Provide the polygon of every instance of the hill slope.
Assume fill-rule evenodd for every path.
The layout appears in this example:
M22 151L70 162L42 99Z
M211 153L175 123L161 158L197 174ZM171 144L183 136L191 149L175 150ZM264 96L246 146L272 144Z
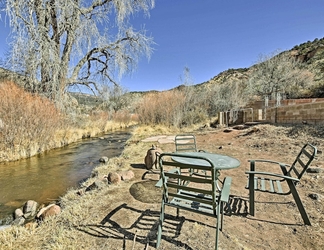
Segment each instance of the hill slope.
M281 52L284 53L289 53L297 59L304 63L305 63L305 67L309 70L314 73L316 83L321 86L324 85L323 72L324 74L324 38L316 39L312 42L309 41L301 44L294 47L290 50ZM199 86L213 84L221 84L225 83L230 80L237 79L235 80L240 80L248 77L249 73L253 67L252 65L250 68L229 69L220 73L209 80L203 83L197 84Z

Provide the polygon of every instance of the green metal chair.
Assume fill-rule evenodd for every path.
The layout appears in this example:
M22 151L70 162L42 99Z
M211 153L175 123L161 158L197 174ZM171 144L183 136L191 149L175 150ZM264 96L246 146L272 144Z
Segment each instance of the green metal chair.
M299 182L305 172L315 157L317 152L317 148L312 145L308 143L304 145L294 161L291 165L270 160L249 160L250 164L250 171L245 172L248 174L248 180L246 188L250 189L249 190L250 213L253 217L255 213L254 205L255 197L255 191L268 192L274 194L283 195L287 195L292 194L303 220L306 225L311 225L310 221L297 191L296 186ZM255 167L256 163L261 164L275 164L279 166L282 172L282 174L267 172L256 171ZM286 182L289 189L284 191L282 184L282 183Z
M195 135L191 134L180 134L175 136L175 146L176 152L198 152Z
M207 152L204 150L198 150L197 146L196 139L195 135L191 134L179 134L175 136L175 146L176 152ZM198 175L202 175L206 177L211 177L211 175L206 171L203 173L199 173L198 169L195 173L194 173L192 169L188 169L193 173Z
M216 236L215 249L218 249L219 230L222 230L223 224L224 205L229 201L230 188L231 184L231 177L226 177L224 180L222 190L218 192L217 187L217 181L218 173L213 164L207 159L201 157L198 159L202 159L208 162L207 166L198 166L188 165L172 161L171 156L180 156L175 153L162 153L159 158L159 163L161 178L157 185L159 187L163 187L163 194L161 206L161 211L159 220L157 240L156 248L158 248L161 242L161 238L165 211L165 206L175 207L177 211L177 216L179 216L179 210L181 209L216 218ZM209 170L212 174L212 178L205 178L200 176L192 175L187 171L189 168L196 170ZM181 155L181 157L190 158L198 158L189 155L185 156Z

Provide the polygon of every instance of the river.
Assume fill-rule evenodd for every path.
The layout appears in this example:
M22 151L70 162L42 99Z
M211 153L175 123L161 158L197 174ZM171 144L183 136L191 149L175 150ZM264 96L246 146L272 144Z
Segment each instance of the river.
M77 187L81 182L89 177L92 171L99 163L99 159L103 156L112 157L119 156L122 152L126 142L131 136L130 131L119 131L103 135L97 138L84 139L59 149L55 149L37 156L13 162L3 163L0 164L0 225L10 223L14 210L20 207L28 200L34 200L40 203L48 203L59 198L68 190L73 187Z

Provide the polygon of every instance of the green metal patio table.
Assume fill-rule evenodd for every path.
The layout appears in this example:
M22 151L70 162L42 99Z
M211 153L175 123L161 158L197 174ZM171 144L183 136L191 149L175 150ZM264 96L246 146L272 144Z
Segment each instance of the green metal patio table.
M213 153L203 152L180 152L182 153L177 153L172 156L171 159L176 162L187 165L200 166L209 166L212 168L216 169L217 175L218 178L221 170L226 170L230 169L237 168L240 166L240 162L238 159L225 155ZM192 175L197 175L204 176L207 178L211 176L206 175L206 173L203 175L199 173L193 172ZM218 190L220 191L222 189L217 185ZM181 157L182 155L187 157Z

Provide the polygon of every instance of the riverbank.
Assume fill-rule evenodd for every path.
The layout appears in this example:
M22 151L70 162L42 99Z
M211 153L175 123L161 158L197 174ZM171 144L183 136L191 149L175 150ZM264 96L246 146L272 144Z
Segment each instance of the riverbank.
M15 150L3 151L0 150L0 162L16 161L17 160L29 158L47 151L65 146L78 141L85 138L90 138L99 136L102 134L135 126L136 126L137 122L135 121L129 121L125 123L110 121L105 120L105 121L96 120L91 122L91 118L90 120L79 126L67 126L66 128L56 131L54 136L44 145L41 148L38 143L34 143L28 145L28 148L16 148Z
M13 212L17 209L21 208L28 200L32 200L43 206L55 201L73 187L78 187L80 183L89 177L94 167L99 163L99 159L103 157L112 158L121 154L125 144L131 135L131 128L104 133L98 137L86 138L66 146L29 158L0 164L0 181L1 185L0 194L0 228L2 224L11 224L13 219L21 220L20 216L13 216Z
M41 223L22 227L13 227L0 232L0 241L1 249L154 249L161 198L161 190L153 186L160 176L149 174L144 180L140 179L145 171L144 162L146 151L152 144L157 144L164 151L174 151L174 143L161 143L144 139L155 136L163 135L172 136L180 132L160 127L136 127L133 132L133 136L129 139L122 155L97 166L88 180L77 190L70 190L61 199L59 203L62 209L62 213ZM311 219L312 226L305 226L291 196L278 197L266 195L266 202L257 202L256 207L256 216L252 217L246 213L248 206L248 192L245 188L246 180L245 172L249 167L247 160L251 158L267 158L290 163L302 145L307 141L317 146L321 153L324 143L322 129L311 126L293 127L285 127L266 125L260 125L256 127L239 130L207 129L194 129L186 131L196 134L198 147L207 151L229 155L242 161L239 169L224 171L221 176L229 175L233 179L231 193L236 203L232 216L224 216L224 230L220 235L220 249L322 249L324 245L322 235L324 231L322 199L314 200L308 194L315 193L324 198L324 182L323 174L313 174L307 173L298 187L298 191ZM179 214L185 217L176 218L175 210L170 208L167 213L165 226L169 229L164 231L160 249L213 249L215 236L214 220L184 212ZM108 185L103 177L110 172L130 170L134 172L136 178L121 182L117 185ZM323 157L320 152L312 167L323 169ZM94 182L98 183L97 188L80 195L80 190L84 190ZM258 200L264 200L264 196L256 196Z

